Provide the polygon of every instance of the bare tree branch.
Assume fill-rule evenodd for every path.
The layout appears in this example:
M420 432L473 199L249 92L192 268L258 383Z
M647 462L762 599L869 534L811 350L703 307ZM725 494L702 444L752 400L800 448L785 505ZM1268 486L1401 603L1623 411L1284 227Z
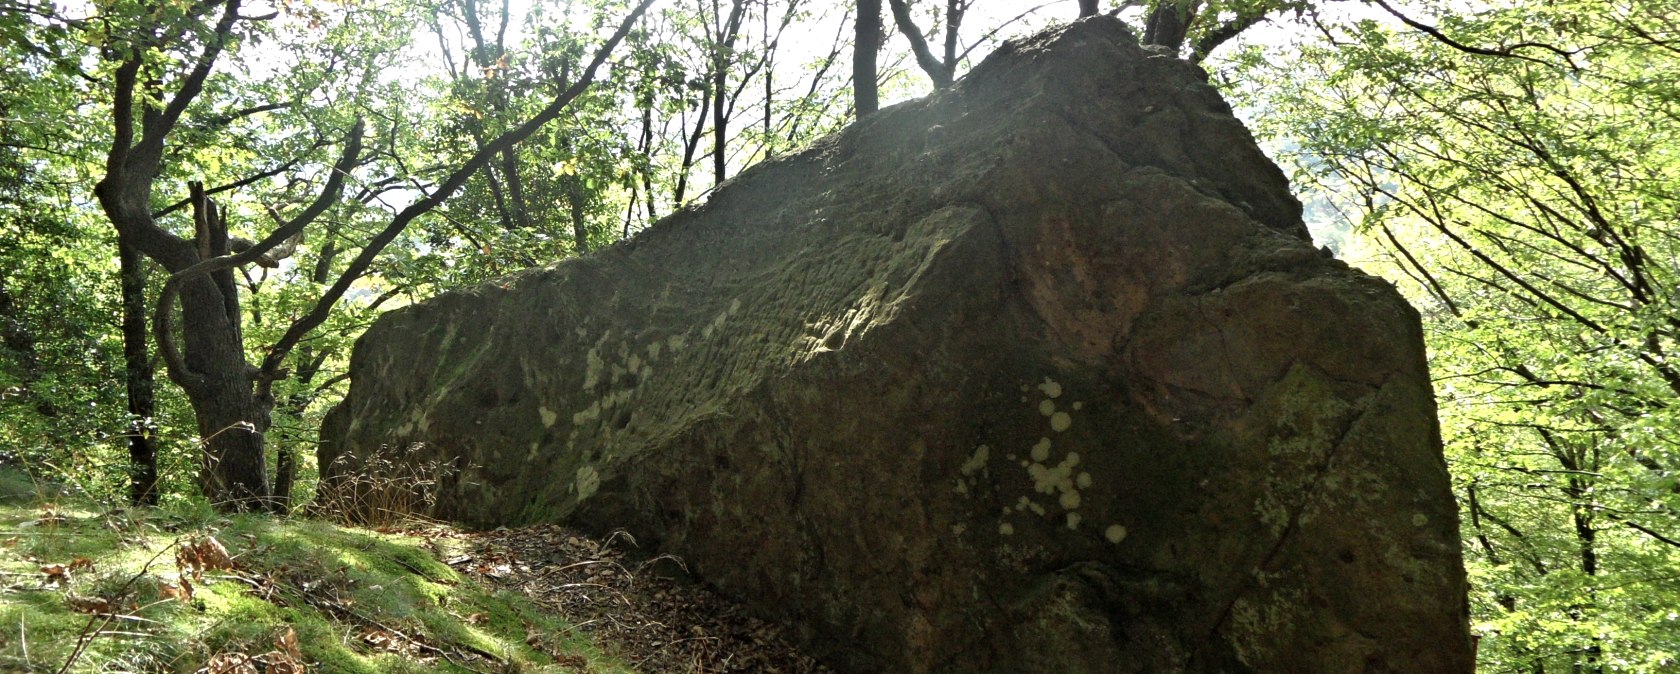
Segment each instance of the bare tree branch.
M1468 45L1455 40L1436 28L1413 19L1395 9L1384 0L1370 0L1376 5L1408 26L1417 30L1454 49L1470 54L1520 59L1548 66L1554 65L1543 60L1516 53L1520 49L1539 48L1559 55L1571 69L1579 69L1572 59L1576 51L1562 49L1548 44L1536 42L1524 42L1497 48L1485 48Z

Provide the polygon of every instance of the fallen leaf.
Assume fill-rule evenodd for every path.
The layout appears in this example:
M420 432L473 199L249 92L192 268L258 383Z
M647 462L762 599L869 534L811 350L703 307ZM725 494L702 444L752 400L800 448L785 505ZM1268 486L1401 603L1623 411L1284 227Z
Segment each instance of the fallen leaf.
M49 588L55 588L63 585L69 582L70 578L70 573L67 567L61 564L52 564L39 567L41 572L45 575L44 585Z
M201 580L206 571L234 570L234 562L226 549L214 536L206 536L184 545L177 550L175 556L178 569L183 576L190 574L196 580Z
M288 626L284 631L278 634L274 640L275 650L259 655L255 659L263 665L263 674L304 674L306 669L295 630Z
M204 667L198 670L196 674L259 674L255 661L248 655L241 653L221 653L212 657Z
M296 632L293 628L287 627L285 631L277 636L275 640L275 645L278 650L286 654L296 660L301 661L302 657Z
M258 658L265 664L264 674L304 674L306 670L305 666L299 661L292 660L284 654L277 651L273 651Z
M97 597L83 597L71 596L66 598L66 603L77 612L98 615L110 615L114 613L112 602L107 598Z
M377 649L393 652L400 652L404 650L401 640L393 633L377 628L368 627L362 629L357 636L365 643Z
M174 584L165 582L160 584L159 588L161 594L165 597L176 599L184 603L190 602L193 597L193 587L191 583L185 576L179 578L179 584Z

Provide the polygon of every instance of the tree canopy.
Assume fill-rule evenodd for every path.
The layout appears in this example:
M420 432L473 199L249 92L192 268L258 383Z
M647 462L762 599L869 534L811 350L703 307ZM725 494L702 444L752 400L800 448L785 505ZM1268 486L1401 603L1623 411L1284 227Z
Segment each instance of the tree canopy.
M1680 560L1680 415L1680 382L1671 353L1680 345L1680 273L1675 224L1680 169L1674 149L1680 115L1680 34L1673 3L1510 3L1489 3L1473 13L1434 8L1428 20L1379 4L1374 18L1324 27L1321 39L1291 45L1286 61L1256 49L1234 59L1248 84L1265 133L1293 147L1288 155L1303 193L1318 194L1324 217L1352 228L1351 256L1398 282L1425 314L1449 457L1459 495L1484 667L1491 671L1659 671L1675 664Z

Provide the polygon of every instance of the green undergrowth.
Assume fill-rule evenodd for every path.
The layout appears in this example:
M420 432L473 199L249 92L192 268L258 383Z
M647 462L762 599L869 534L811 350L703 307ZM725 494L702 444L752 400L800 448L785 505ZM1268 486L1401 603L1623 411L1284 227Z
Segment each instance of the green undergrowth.
M630 671L522 596L489 589L440 561L449 541L345 527L314 520L220 515L210 510L144 509L101 512L73 501L0 491L0 672L184 672L290 674L305 672L593 672L605 674Z

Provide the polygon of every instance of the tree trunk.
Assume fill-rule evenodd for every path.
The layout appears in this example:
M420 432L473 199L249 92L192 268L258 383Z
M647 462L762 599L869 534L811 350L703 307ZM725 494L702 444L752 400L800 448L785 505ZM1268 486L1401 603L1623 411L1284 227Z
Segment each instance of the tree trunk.
M1079 17L1084 18L1084 17L1095 16L1098 12L1099 0L1079 0Z
M1596 534L1590 502L1593 485L1587 480L1570 478L1568 490L1574 501L1572 505L1572 517L1577 540L1581 570L1587 581L1584 601L1570 608L1571 619L1582 620L1588 613L1597 611L1596 600L1597 571L1599 566ZM1575 663L1574 671L1583 674L1600 674L1604 671L1602 638L1594 635Z
M201 487L204 493L219 510L246 511L271 511L275 509L266 469L264 434L269 424L269 406L261 404L252 394L250 382L241 376L221 376L210 388L225 391L223 396L189 396L199 422L199 432L204 441L204 469L201 474Z
M727 130L730 117L727 83L730 66L735 60L734 49L744 17L745 0L732 0L729 16L723 25L718 26L718 43L714 45L712 74L716 94L713 98L713 159L714 185L720 185L726 178L727 160ZM714 0L713 6L714 22L718 17L718 3Z
M878 87L878 54L883 36L881 0L859 0L853 59L853 83L856 114L859 119L878 110L879 106Z
M651 161L640 162L638 169L641 178L648 224L658 221L655 199L655 193L652 181L652 172ZM643 157L650 157L653 140L651 97L642 108L642 134L638 146L638 153Z
M179 289L180 318L178 335L171 328L175 320L160 321L152 327L160 348L172 362L167 375L183 390L195 412L201 439L201 488L208 499L221 510L265 510L273 507L264 461L263 432L269 427L272 401L257 392L257 369L247 361L242 338L240 306L230 268L182 280ZM158 229L149 212L151 176L115 169L96 187L95 193L122 238L173 273L230 251L224 212L203 194L203 186L194 182L192 198L196 235L191 243Z
M1159 0L1146 19L1146 27L1143 43L1147 45L1156 45L1170 48L1175 55L1181 52L1187 38L1190 21L1195 15L1200 3L1196 0Z
M158 476L155 441L155 400L154 371L151 364L148 345L146 285L143 254L128 242L119 239L120 281L122 305L121 333L123 338L127 408L129 414L128 441L130 460L130 502L137 506L155 506L158 502Z
M521 229L529 229L533 226L527 211L522 178L521 178L516 150L510 148L501 153L502 165L502 173L506 180L508 193L506 206L510 211L512 222Z
M889 6L894 18L895 24L910 43L918 64L929 77L936 89L945 89L953 84L956 66L955 49L957 38L956 34L962 19L962 7L955 1L948 2L944 29L946 33L944 61L933 53L921 28L914 23L907 0L889 0Z
M201 484L204 493L219 509L242 511L274 509L266 467L264 435L271 422L272 400L257 393L256 368L246 360L241 325L242 317L231 267L186 280L180 292L181 330L186 372L169 374L181 386L195 412L203 445ZM228 254L226 211L204 195L202 185L191 184L199 254L204 259Z
M568 197L570 216L572 223L576 254L580 256L589 252L587 220L584 199L586 195L580 179L572 175L568 180Z
M683 156L679 170L673 196L674 208L680 208L683 204L690 172L695 163L695 155L702 139L706 123L711 113L713 92L712 78L708 77L704 81L708 83L704 90L702 100L693 130L685 140Z
M230 268L220 272L188 277L180 285L181 349L177 349L172 317L161 310L152 327L160 350L169 363L168 376L183 389L196 413L203 442L201 483L206 497L220 509L248 510L268 507L270 494L263 464L262 432L268 426L268 410L255 392L256 370L245 359L238 302ZM123 243L156 261L173 275L230 250L225 215L205 196L202 184L192 183L192 202L196 236L189 242L158 225L152 213L153 191L166 151L165 139L202 88L239 18L241 0L227 0L191 69L182 76L175 94L162 104L148 96L147 50L138 48L126 53L111 74L114 137L103 175L93 192ZM171 281L161 291L166 297L174 288Z
M327 357L327 352L318 352L313 348L306 344L295 352L295 371L294 378L298 389L280 402L283 414L295 420L302 420L310 405L315 399L318 392L309 390ZM291 512L292 491L296 476L296 447L307 443L308 433L294 430L279 433L278 441L274 448L276 456L273 484L273 495L274 509L282 513Z

